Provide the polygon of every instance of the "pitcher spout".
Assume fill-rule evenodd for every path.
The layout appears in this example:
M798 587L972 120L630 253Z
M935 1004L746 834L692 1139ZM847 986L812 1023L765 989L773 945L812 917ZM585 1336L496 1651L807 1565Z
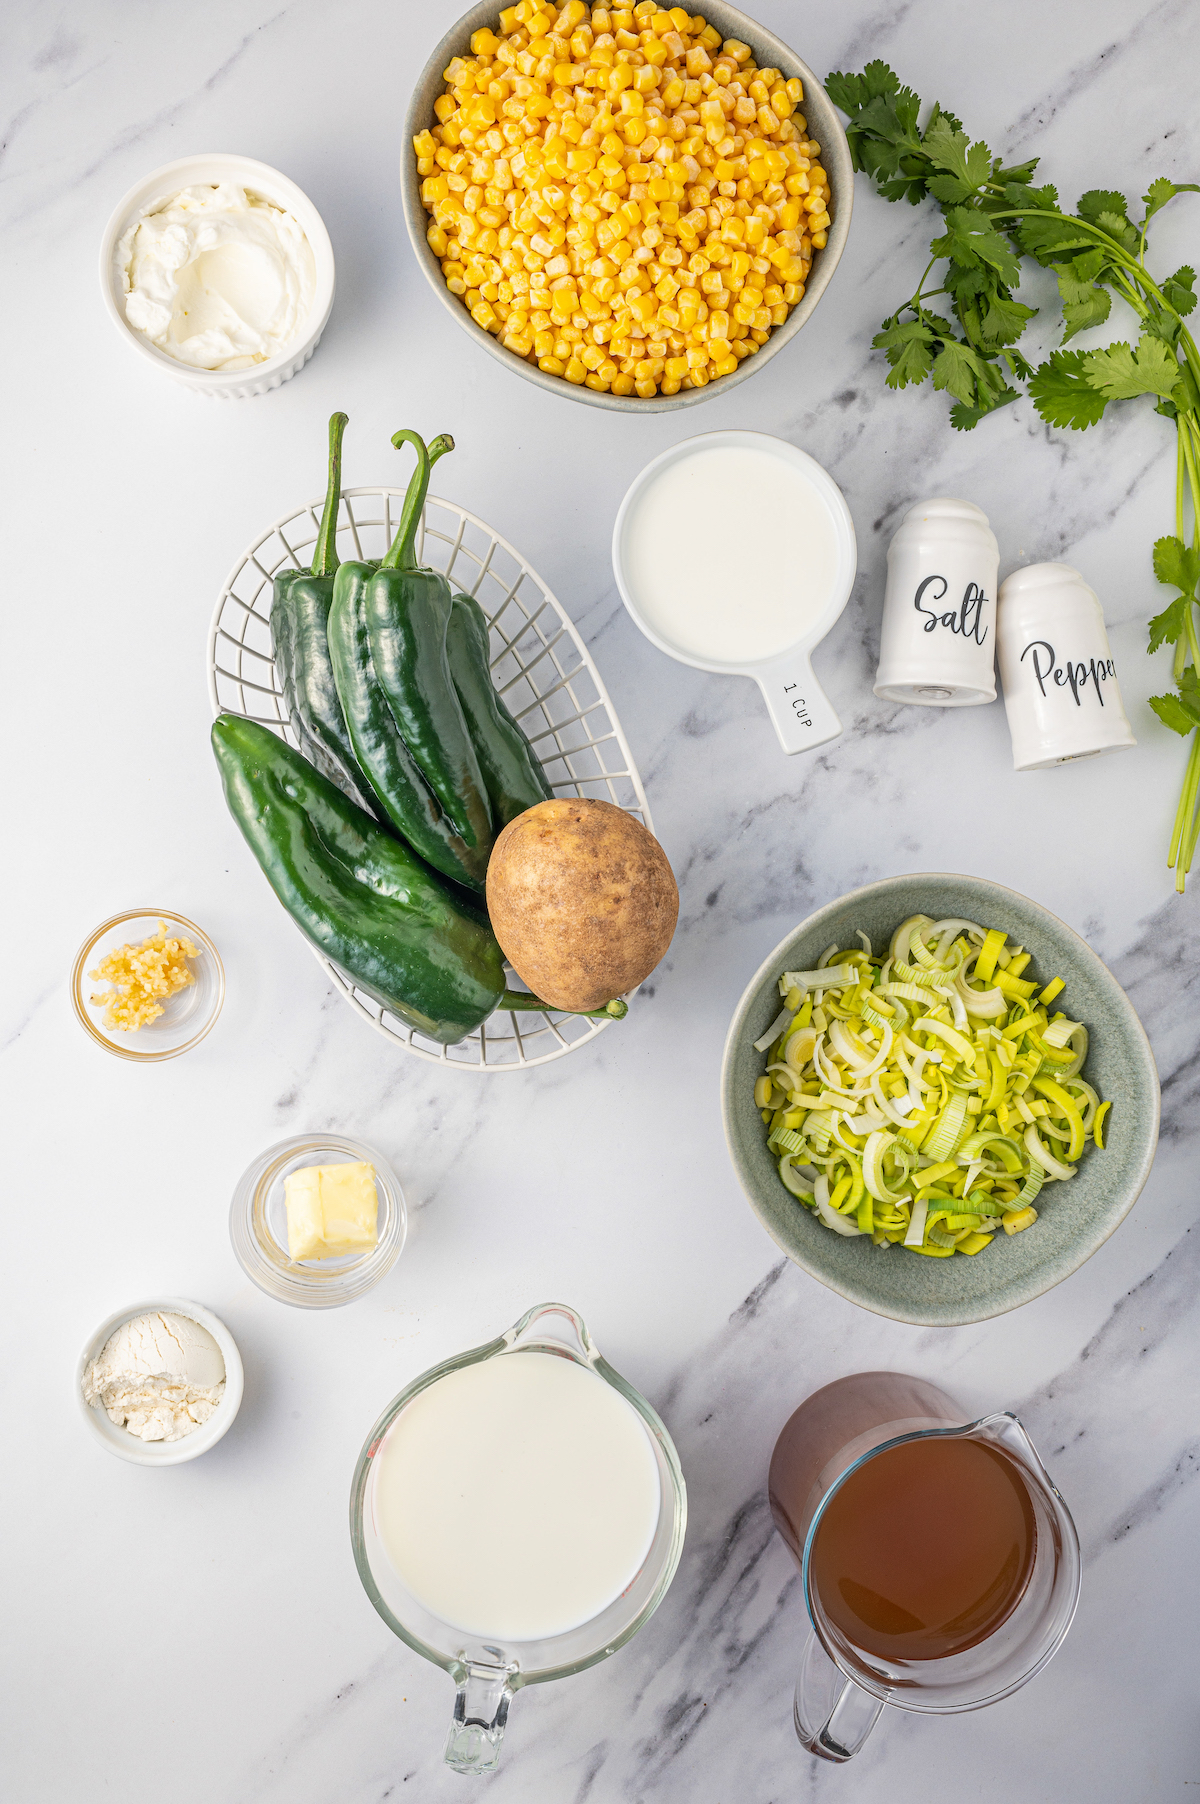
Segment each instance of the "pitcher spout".
M538 1348L551 1353L565 1354L594 1368L600 1356L581 1316L570 1306L557 1303L548 1303L531 1308L502 1337L507 1350Z

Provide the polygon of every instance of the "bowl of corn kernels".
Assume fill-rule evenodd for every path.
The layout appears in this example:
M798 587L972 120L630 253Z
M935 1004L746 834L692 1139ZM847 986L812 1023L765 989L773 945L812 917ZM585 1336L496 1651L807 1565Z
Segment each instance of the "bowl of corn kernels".
M502 10L486 0L463 17L430 57L409 104L402 171L407 228L430 284L461 325L494 355L540 386L608 409L661 411L692 405L747 378L802 328L830 280L848 235L854 185L850 154L840 120L810 69L787 46L730 5L712 4L699 16L649 0L626 6L589 5L583 0L522 0Z

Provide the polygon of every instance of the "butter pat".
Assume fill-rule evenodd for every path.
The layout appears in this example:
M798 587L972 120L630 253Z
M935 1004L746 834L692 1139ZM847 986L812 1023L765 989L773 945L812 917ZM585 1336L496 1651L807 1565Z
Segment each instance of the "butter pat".
M376 1246L378 1201L374 1167L367 1161L357 1161L300 1169L284 1179L289 1255L293 1261L331 1259L365 1252Z

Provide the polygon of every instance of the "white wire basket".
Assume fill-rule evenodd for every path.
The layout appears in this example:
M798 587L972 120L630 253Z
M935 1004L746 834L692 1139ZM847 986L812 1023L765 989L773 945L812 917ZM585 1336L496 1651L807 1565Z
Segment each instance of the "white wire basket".
M604 683L570 618L537 573L500 535L459 505L429 496L417 541L419 562L444 571L457 587L478 599L490 623L493 681L535 747L555 794L609 800L653 828L643 786ZM274 575L281 569L306 566L318 532L323 498L279 519L240 557L218 600L209 634L208 679L213 712L230 711L266 725L295 746L275 671L269 616ZM453 1046L440 1046L396 1018L320 952L310 946L334 986L356 1012L387 1038L419 1058L449 1067L490 1073L518 1070L549 1062L590 1043L612 1023L549 1012L496 1011L477 1031ZM336 547L341 558L381 558L393 537L405 490L374 486L342 491ZM508 967L512 987L522 987Z

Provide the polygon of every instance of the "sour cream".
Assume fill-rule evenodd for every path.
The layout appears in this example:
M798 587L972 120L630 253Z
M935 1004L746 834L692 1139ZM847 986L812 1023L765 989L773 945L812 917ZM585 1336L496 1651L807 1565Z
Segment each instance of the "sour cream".
M127 322L175 360L199 369L237 369L263 363L287 349L301 333L312 306L316 276L313 252L296 217L234 182L190 186L132 224L121 239L117 251Z

